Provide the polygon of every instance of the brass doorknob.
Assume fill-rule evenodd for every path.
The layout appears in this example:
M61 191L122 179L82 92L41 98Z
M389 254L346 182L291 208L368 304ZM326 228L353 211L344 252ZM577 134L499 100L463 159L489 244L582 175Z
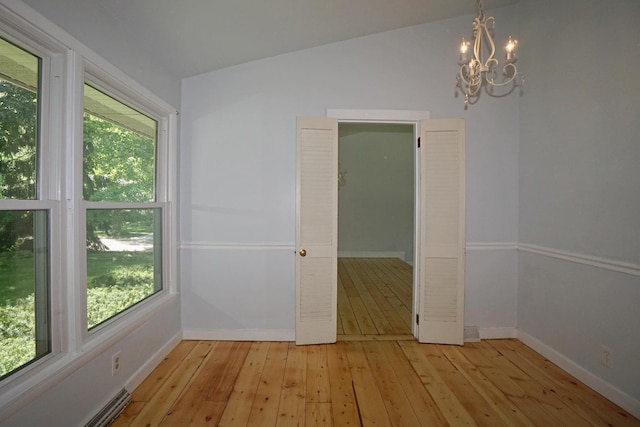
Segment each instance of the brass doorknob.
M301 249L299 252L300 256L305 257L306 255L307 254L305 249Z

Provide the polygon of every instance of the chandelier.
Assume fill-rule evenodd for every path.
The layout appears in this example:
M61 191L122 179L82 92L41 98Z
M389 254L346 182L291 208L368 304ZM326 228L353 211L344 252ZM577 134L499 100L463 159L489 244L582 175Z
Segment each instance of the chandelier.
M524 83L524 75L517 70L516 64L517 59L516 53L517 47L517 41L509 37L505 47L506 55L500 79L498 75L499 62L495 57L496 47L493 38L493 31L495 27L495 19L491 16L484 16L483 0L477 0L478 14L472 24L472 42L468 41L463 38L460 47L459 71L456 86L465 95L465 109L470 104L476 103L483 87L489 95L498 97L507 95ZM493 88L505 88L497 92ZM470 50L473 42L473 51Z

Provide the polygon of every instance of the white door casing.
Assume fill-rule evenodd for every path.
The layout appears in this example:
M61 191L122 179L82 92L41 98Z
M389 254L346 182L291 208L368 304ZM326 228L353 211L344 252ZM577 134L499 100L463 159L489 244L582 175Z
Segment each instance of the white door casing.
M338 131L337 120L321 118L297 118L296 216L296 344L301 345L308 344L331 343L336 342L337 326L337 184Z
M421 121L420 176L420 221L419 230L420 252L418 265L419 295L419 308L418 341L424 342L462 345L464 340L464 308L465 252L466 241L465 232L465 124L463 119L443 119Z

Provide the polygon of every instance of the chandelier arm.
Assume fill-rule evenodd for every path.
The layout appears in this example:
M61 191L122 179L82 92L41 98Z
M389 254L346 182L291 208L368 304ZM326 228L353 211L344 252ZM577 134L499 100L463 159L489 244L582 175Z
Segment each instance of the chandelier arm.
M517 79L521 79L523 77L523 73L518 72L512 76L507 80L503 82L499 82L499 83L492 80L487 80L488 83L492 86L497 87L501 87L506 86L510 84L515 81L516 81L515 85L519 85Z
M493 57L489 57L485 63L486 69L486 71L493 72L494 72L495 68L499 65L499 61L495 58Z
M468 95L475 95L479 92L482 85L482 81L480 73L473 76L469 74L469 66L465 65L461 67L458 78L463 82L466 87L463 90L464 93Z
M480 71L485 71L489 69L489 63L494 61L495 56L496 47L492 36L489 30L489 26L495 27L495 19L492 17L486 17L481 20L480 17L476 17L473 23L474 51L474 57L480 64ZM488 56L486 60L483 60L483 41L486 41L489 46L488 49Z
M483 22L478 22L477 28L474 32L474 58L479 62L481 66L481 71L485 64L482 62L482 41L483 33L486 29Z
M510 76L508 79L501 82L496 82L494 77L486 76L485 79L490 86L499 87L506 86L510 84L515 81L515 84L518 85L518 79L522 80L523 74L517 70L517 67L512 63L508 64L505 64L503 68L503 76Z
M464 82L467 86L471 85L471 82L465 78L465 75L469 76L469 69L468 65L464 64L466 65L461 66L459 72L458 78Z

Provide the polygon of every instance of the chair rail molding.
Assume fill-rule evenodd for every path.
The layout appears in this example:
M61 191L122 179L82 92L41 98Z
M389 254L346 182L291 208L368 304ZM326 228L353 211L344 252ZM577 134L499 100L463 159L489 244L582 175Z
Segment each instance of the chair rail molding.
M622 262L614 260L589 255L581 254L530 244L522 243L518 243L518 249L524 252L532 253L548 257L604 269L628 274L636 276L640 276L640 265L636 264Z

